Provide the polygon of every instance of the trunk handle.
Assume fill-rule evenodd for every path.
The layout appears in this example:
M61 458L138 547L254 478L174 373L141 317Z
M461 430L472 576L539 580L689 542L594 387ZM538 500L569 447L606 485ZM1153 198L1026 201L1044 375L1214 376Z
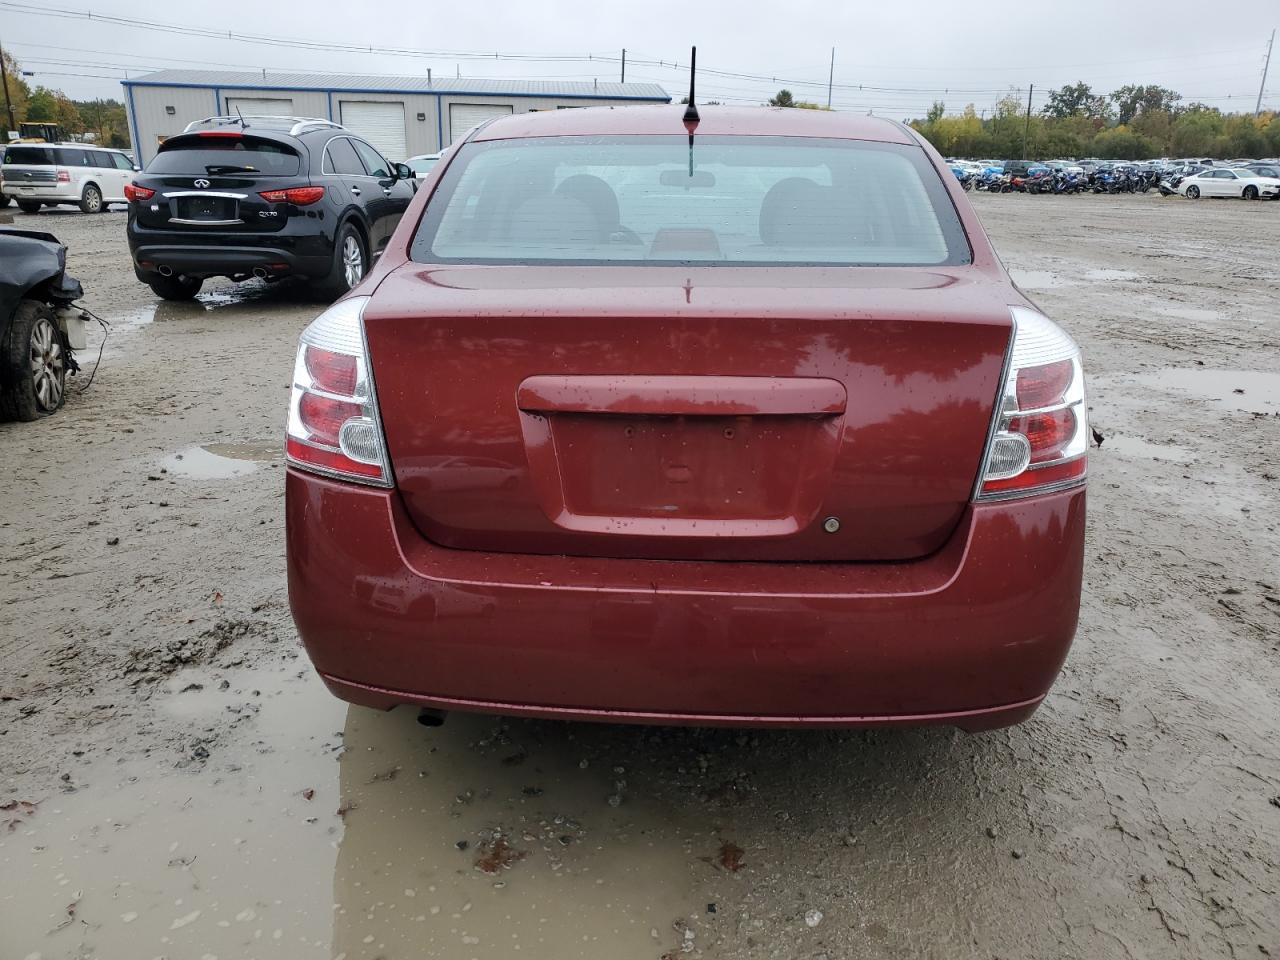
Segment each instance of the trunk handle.
M542 375L524 379L517 391L518 408L529 413L586 413L632 415L680 415L723 416L777 415L835 416L845 413L848 394L843 384L834 379L715 376L572 376Z

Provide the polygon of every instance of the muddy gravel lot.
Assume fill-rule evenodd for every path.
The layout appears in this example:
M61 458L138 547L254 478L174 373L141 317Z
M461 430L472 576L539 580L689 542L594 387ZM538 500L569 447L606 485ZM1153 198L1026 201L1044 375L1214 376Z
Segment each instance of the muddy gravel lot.
M121 213L39 215L71 248L70 267L111 329L94 382L52 420L0 426L0 958L61 958L617 958L1280 958L1280 203L1194 202L1154 197L974 196L975 203L1018 282L1083 344L1100 447L1092 452L1088 556L1080 635L1054 691L1030 723L1007 731L754 732L602 726L453 715L442 729L423 729L408 708L385 715L339 703L314 678L289 620L284 577L281 432L296 336L318 309L302 290L211 283L196 304L159 303L130 273ZM80 357L91 372L101 334Z

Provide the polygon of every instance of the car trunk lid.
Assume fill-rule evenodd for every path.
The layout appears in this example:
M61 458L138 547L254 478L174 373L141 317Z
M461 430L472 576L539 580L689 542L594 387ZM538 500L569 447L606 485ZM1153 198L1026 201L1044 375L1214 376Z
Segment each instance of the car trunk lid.
M444 546L476 550L681 559L851 561L914 559L938 550L957 525L973 493L1010 335L1007 288L972 268L749 268L425 266L407 263L384 280L364 319L396 484L421 533Z

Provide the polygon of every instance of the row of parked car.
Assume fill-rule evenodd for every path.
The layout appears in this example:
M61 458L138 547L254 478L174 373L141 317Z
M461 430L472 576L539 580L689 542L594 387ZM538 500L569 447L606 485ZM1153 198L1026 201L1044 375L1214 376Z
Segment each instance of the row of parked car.
M1138 163L1118 161L971 161L948 160L953 173L965 188L1003 193L1014 192L1065 194L1082 193L1145 193L1155 188L1165 195L1179 194L1192 199L1207 197L1228 197L1252 200L1280 198L1280 159L1219 162L1212 160L1166 160Z

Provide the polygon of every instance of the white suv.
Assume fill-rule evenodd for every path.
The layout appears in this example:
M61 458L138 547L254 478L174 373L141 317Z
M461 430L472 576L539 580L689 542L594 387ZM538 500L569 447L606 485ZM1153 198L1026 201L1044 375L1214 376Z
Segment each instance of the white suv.
M45 205L77 205L84 213L104 212L110 203L126 203L125 187L138 169L127 154L117 150L79 144L19 143L6 146L0 168L0 192L6 200L12 199L26 213L36 213Z

